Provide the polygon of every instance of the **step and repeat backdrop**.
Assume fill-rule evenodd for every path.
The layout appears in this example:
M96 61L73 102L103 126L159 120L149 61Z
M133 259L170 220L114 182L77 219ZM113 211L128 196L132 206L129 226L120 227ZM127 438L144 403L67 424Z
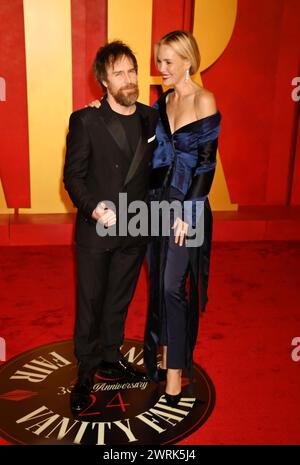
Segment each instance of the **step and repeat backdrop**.
M92 63L98 48L108 40L121 39L130 45L136 54L139 66L140 101L152 105L158 93L161 81L153 62L153 45L164 34L175 29L185 29L193 32L199 45L202 57L200 72L194 79L215 93L223 119L218 158L218 167L211 195L214 210L235 210L241 205L296 205L300 203L299 104L300 93L299 60L299 28L300 2L294 0L118 0L0 0L0 136L1 146L0 169L0 213L13 213L17 208L20 213L63 213L73 211L73 207L62 185L62 170L65 153L65 141L70 113L102 95L92 73Z

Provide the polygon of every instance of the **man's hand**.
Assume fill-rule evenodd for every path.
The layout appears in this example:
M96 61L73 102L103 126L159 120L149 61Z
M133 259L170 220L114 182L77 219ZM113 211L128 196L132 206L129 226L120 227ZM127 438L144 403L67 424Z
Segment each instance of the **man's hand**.
M183 245L185 237L187 234L189 225L190 224L186 223L179 218L178 217L175 221L173 227L172 225L172 229L174 229L175 243L181 246Z
M112 210L107 208L104 202L100 202L94 210L92 214L92 217L97 221L99 220L105 227L109 227L114 225L115 223L116 225L116 213Z
M94 108L100 108L101 104L102 103L98 100L93 100L95 101L90 102L87 106Z

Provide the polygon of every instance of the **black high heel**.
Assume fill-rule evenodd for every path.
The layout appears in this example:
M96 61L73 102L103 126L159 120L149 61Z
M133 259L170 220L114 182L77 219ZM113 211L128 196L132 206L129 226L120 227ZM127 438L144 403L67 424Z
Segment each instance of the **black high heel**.
M165 397L167 405L171 406L172 407L176 407L179 402L181 398L182 394L182 392L176 395L172 395L165 392Z

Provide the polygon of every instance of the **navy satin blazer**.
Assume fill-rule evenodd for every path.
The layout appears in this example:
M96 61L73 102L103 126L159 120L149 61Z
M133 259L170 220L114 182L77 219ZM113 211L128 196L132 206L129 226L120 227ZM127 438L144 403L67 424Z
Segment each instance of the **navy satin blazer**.
M177 130L172 134L170 128L166 111L166 96L174 89L170 89L162 95L153 107L159 110L160 117L156 129L157 146L154 152L153 161L153 170L151 178L151 189L161 188L166 179L166 175L170 175L169 185L181 193L181 200L193 200L193 207L196 201L204 201L209 193L214 176L216 164L216 155L218 143L218 138L220 127L221 115L219 111L212 115L185 125ZM193 226L195 226L196 219L194 215L196 210L193 208ZM191 223L191 219L187 222Z

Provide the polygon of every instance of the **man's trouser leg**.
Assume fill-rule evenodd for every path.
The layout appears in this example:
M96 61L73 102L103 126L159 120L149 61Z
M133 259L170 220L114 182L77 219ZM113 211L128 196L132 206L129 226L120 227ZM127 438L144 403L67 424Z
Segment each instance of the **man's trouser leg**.
M109 266L111 258L111 251L108 249L100 249L78 246L76 247L77 275L77 299L76 312L75 331L74 338L75 352L78 362L78 379L83 382L87 379L92 379L98 363L101 358L99 343L99 327L101 319L101 313L107 285L107 279Z
M77 246L77 307L75 329L75 354L79 362L78 373L79 380L91 379L101 360L110 361L117 361L120 357L119 349L123 342L125 320L128 307L134 292L145 252L145 247L122 249L93 249L86 247Z
M108 286L103 306L103 314L101 324L101 332L102 360L109 362L115 362L119 360L121 355L119 346L123 345L125 322L129 305L132 299L136 286L138 278L145 254L146 246L141 247L119 248L112 255L109 269Z

